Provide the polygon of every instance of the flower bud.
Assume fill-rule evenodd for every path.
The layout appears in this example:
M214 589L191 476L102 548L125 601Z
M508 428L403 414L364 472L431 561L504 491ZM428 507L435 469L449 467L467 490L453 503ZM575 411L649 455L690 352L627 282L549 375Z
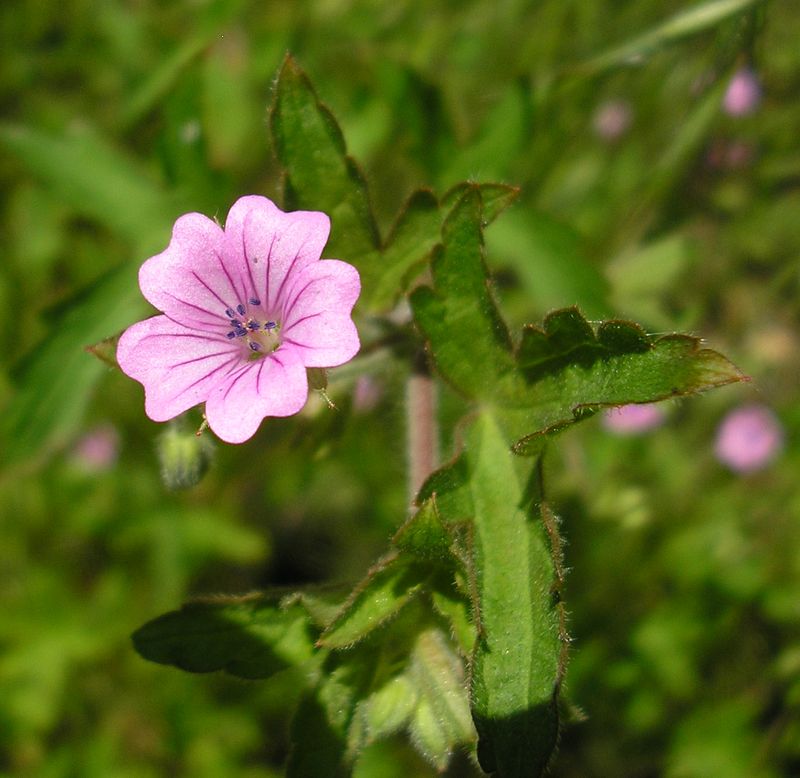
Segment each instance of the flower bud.
M158 438L157 447L163 481L169 492L189 488L197 484L206 472L210 463L213 450L213 443L210 438L190 429L181 420L173 423Z

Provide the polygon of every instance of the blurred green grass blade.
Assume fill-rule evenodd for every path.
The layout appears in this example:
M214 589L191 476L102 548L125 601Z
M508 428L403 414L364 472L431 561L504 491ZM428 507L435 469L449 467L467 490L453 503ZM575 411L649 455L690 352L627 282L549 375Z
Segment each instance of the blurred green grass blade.
M0 124L0 144L33 175L48 186L54 194L81 215L91 218L140 250L155 246L169 230L176 207L171 198L128 157L116 149L109 141L88 127L63 135L51 134L31 127Z
M137 652L144 658L157 663L172 665L190 672L208 672L223 670L238 677L250 679L265 678L283 670L300 665L311 659L314 653L314 644L306 613L299 604L285 609L273 598L258 596L221 598L185 604L180 610L167 613L147 623L133 634L132 639Z
M662 47L712 28L729 18L759 5L764 0L711 0L711 2L702 3L680 12L655 27L625 43L618 45L578 66L578 70L583 74L593 74L610 68L637 63L643 58L649 56Z
M241 0L216 0L205 7L197 24L198 29L182 40L155 68L151 69L146 79L133 93L121 112L121 123L124 128L128 128L137 123L159 103L170 91L183 73L204 50L219 36L220 32L239 11L242 5Z
M481 198L479 189L475 186L465 194L447 218L442 228L443 244L435 254L432 264L434 287L421 287L412 294L411 303L416 322L428 341L438 369L451 384L468 397L490 399L500 390L507 393L516 382L516 378L509 334L489 291L483 255Z
M83 349L117 333L149 310L138 290L136 275L138 266L125 266L114 270L61 307L61 313L51 315L51 336L22 362L24 366L17 380L17 391L5 413L5 428L9 436L7 455L11 461L35 455L41 450L63 444L80 423L93 384L105 368ZM52 192L80 215L91 218L127 242L142 257L164 245L169 235L171 219L176 210L173 200L127 158L96 133L86 130L62 137L29 128L4 125L0 127L0 142L35 176L50 187Z
M323 210L331 217L332 229L325 256L344 259L352 263L369 278L370 264L376 261L380 242L364 178L354 162L347 154L342 132L330 111L320 103L310 81L291 56L287 56L278 75L270 118L270 127L276 153L286 172L286 206L293 209ZM371 290L365 289L365 297L369 298Z
M531 778L541 775L555 746L558 729L556 698L563 669L558 607L553 595L556 578L552 551L539 510L541 494L533 500L525 496L525 485L499 425L488 413L481 414L468 434L469 488L474 508L474 562L481 628L472 661L471 709L479 737L478 757L483 770L508 778Z
M52 335L21 364L25 365L17 381L17 390L4 414L7 461L12 462L35 456L39 453L64 444L79 426L90 399L91 390L95 382L108 368L84 349L122 329L147 312L148 306L141 296L136 279L137 267L126 265L112 272L68 306L64 315L55 319Z

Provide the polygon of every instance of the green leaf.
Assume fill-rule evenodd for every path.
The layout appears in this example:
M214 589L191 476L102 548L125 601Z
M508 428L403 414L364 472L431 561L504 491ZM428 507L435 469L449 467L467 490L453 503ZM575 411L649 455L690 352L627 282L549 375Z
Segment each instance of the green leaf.
M480 191L482 208L483 227L487 226L495 221L499 215L513 204L519 196L520 188L498 183L482 183L466 181L455 185L443 195L441 204L443 208L448 210L454 207L462 197L472 189L476 188Z
M481 197L479 188L473 186L462 196L442 227L443 245L435 254L432 264L434 288L421 287L412 294L411 303L416 321L429 343L439 370L455 387L468 396L485 399L509 394L517 382L510 338L490 293L483 259Z
M172 215L176 213L176 203L129 158L115 148L109 141L88 127L68 134L51 134L25 126L0 124L0 144L33 175L47 185L55 196L71 207L76 213L94 220L142 252L158 246L170 229Z
M296 667L312 659L314 655L314 639L305 610L298 605L283 608L278 599L264 595L237 598L222 598L188 603L179 610L165 614L147 623L132 635L134 646L140 655L151 661L175 666L190 672L209 672L221 670L242 678L265 678L288 668Z
M341 130L331 112L320 102L310 81L291 56L287 55L277 79L274 100L270 114L270 125L275 151L286 172L286 207L325 211L331 218L332 228L326 255L347 260L368 276L371 270L370 265L376 261L380 242L363 176L347 153Z
M526 328L518 353L520 368L531 383L525 409L507 407L497 410L512 436L525 427L531 430L516 442L514 448L517 453L530 455L539 453L547 435L560 431L601 407L637 403L645 403L697 393L711 388L748 379L734 365L717 352L702 347L700 339L685 335L673 334L660 337L647 336L635 323L620 321L606 321L593 330L584 320L582 326L576 319L579 315L575 309L552 313L545 321L544 329ZM569 320L575 328L571 339L563 337L562 324Z
M429 255L440 239L441 218L438 200L430 190L419 190L410 197L400 214L390 234L381 261L367 270L367 287L373 290L367 304L369 309L380 310L391 307L406 286L405 282L416 266L421 264Z
M16 393L4 415L7 446L5 453L8 461L18 461L65 444L78 427L90 400L91 390L97 380L109 368L85 352L85 347L121 330L134 319L145 314L148 306L141 296L136 281L136 268L126 265L116 270L95 285L89 292L73 301L62 316L54 317L51 335L38 350L23 360L24 369L18 377Z
M439 629L427 629L418 634L410 659L408 677L417 693L417 704L409 724L409 731L412 741L419 751L441 771L445 770L455 746L475 741L475 734L471 719L469 702L463 664Z
M538 777L546 766L556 742L558 727L556 698L562 674L564 644L556 592L556 568L551 547L541 515L541 494L528 495L517 461L509 451L502 430L490 415L481 413L468 435L469 489L473 505L475 572L481 626L472 663L472 713L479 736L478 757L484 770L506 778Z
M417 595L430 575L430 571L426 566L410 563L394 555L389 555L374 566L362 583L357 586L340 611L319 638L318 644L328 648L346 648L361 640L393 617Z

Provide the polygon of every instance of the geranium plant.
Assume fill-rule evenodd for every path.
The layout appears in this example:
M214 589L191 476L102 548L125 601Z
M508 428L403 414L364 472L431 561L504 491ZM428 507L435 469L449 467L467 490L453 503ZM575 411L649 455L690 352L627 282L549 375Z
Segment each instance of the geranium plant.
M400 517L388 550L351 590L268 592L191 602L142 626L134 635L134 646L145 658L195 672L225 671L244 678L263 679L287 668L299 668L304 690L293 716L289 776L346 775L364 746L399 731L407 732L416 748L438 769L445 769L454 750L463 749L483 771L507 778L540 775L550 761L559 734L559 695L568 655L568 627L561 600L564 571L558 519L545 494L540 456L552 437L600 409L686 396L744 378L729 361L686 334L651 335L629 321L589 322L574 306L551 312L542 323L511 332L493 294L484 258L483 231L515 198L517 190L502 184L462 183L440 197L425 189L411 196L386 241L378 233L363 176L347 154L340 129L296 63L288 57L278 76L270 118L273 145L285 172L283 211L264 197L245 196L234 204L223 226L195 213L179 218L167 249L144 264L139 277L143 295L163 313L132 326L120 338L117 357L122 370L145 385L147 415L163 422L202 402L210 430L227 443L247 443L265 416L288 416L302 409L308 392L307 369L334 368L352 359L361 347L399 343L398 358L414 360L407 373L423 396L445 381L461 399L463 412L446 465L438 466L430 450L437 445L435 402L410 402L408 422L420 451L412 452L413 510ZM338 260L323 259L330 217Z

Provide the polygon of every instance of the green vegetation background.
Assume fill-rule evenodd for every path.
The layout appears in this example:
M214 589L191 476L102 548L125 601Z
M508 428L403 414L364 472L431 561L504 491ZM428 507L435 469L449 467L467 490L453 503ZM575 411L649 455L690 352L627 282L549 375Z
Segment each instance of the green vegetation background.
M538 320L551 308L578 303L590 317L624 314L654 331L696 331L753 377L754 383L667 407L667 423L644 437L614 438L595 419L560 439L547 462L552 500L562 513L569 573L565 595L574 643L565 689L576 719L564 731L553 776L772 777L800 773L800 560L798 278L800 267L800 19L790 3L754 4L744 13L668 35L658 26L674 11L718 3L516 1L424 2L155 2L27 0L0 7L0 409L4 410L0 482L0 773L17 776L237 776L277 776L286 753L287 705L296 691L284 678L251 685L225 677L193 677L142 661L129 645L130 631L192 595L360 577L406 514L402 364L368 363L369 386L346 377L331 385L339 413L313 402L300 419L270 421L245 447L220 446L202 484L182 493L164 491L154 445L161 428L144 417L141 388L81 350L147 312L132 281L139 263L166 244L173 217L192 209L223 218L233 200L247 192L279 197L280 177L265 127L272 80L287 49L292 51L342 124L350 151L364 166L384 235L406 196L424 184L440 193L464 177L519 185L520 201L487 232L488 257L507 316L514 324ZM714 431L728 409L752 400L773 406L787 431L787 448L772 466L747 478L733 474L713 458ZM92 322L69 319L77 299L116 267L130 267L130 304L93 312ZM364 778L433 774L400 739L368 750L356 770ZM765 98L754 115L734 119L721 110L721 94L733 71L749 61L761 77ZM631 123L616 141L601 138L593 122L608 101L627 104ZM86 457L85 437L99 432L117 439L118 457L105 465ZM46 410L62 395L66 402L55 419Z

